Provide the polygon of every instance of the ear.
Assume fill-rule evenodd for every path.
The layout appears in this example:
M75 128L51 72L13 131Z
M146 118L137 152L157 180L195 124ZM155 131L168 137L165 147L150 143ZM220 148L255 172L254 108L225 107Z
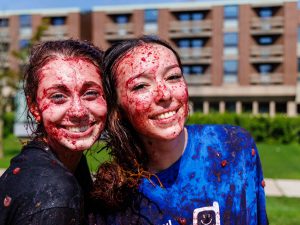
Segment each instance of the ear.
M30 113L32 114L38 124L39 123L41 122L41 114L39 109L36 103L29 103L28 101L28 105Z

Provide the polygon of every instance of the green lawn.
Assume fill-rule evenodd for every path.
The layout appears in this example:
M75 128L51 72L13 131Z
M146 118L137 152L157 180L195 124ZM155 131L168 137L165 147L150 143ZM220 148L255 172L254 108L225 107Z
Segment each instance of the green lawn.
M259 152L262 164L264 175L264 177L269 178L274 178L295 179L300 179L300 144L290 144L286 145L280 144L273 144L261 143L257 145ZM299 223L300 225L300 220Z
M271 225L299 225L300 223L300 198L295 198L275 197L267 197L267 211L270 224Z

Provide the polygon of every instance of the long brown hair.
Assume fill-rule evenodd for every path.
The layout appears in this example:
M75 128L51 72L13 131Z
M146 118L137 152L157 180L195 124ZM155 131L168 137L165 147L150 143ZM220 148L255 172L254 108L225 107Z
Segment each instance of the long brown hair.
M122 111L118 103L116 87L116 71L119 64L128 52L139 46L146 44L154 44L161 45L171 50L177 58L180 68L183 68L178 54L168 43L154 36L144 36L139 38L124 41L114 44L105 52L103 61L105 94L107 98L108 113L106 134L107 148L113 160L100 165L97 173L93 193L94 197L101 200L106 208L119 210L127 206L130 202L130 196L136 192L141 178L145 177L149 178L153 175L148 172L147 164L148 162L148 157L147 153L143 147L138 135Z

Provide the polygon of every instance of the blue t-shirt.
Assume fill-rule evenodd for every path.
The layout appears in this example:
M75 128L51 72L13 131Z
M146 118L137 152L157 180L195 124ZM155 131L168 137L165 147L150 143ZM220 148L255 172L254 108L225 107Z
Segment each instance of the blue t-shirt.
M193 125L187 127L188 133L188 140L186 148L181 158L170 167L158 173L149 180L144 178L139 187L139 195L135 196L134 204L124 212L119 212L108 217L107 224L144 224L167 225L199 225L203 224L208 225L263 225L268 224L265 205L264 183L260 161L256 146L252 138L247 131L239 127L227 125ZM161 181L163 187L159 186Z

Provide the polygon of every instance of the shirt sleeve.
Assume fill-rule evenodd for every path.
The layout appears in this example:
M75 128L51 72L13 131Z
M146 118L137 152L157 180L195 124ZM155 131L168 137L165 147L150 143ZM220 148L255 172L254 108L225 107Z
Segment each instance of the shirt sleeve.
M52 209L48 209L40 211L32 215L29 215L25 217L18 219L16 223L13 225L67 225L78 225L83 224L83 222L79 214L76 210L69 208L50 208Z

